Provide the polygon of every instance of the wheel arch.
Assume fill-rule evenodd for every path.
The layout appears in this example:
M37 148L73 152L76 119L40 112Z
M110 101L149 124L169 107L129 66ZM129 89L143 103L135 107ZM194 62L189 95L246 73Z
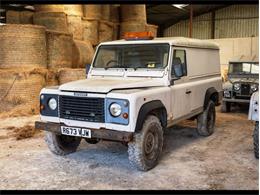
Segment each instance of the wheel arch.
M135 132L141 131L143 123L146 118L146 117L148 114L152 114L158 117L161 123L163 128L165 128L167 125L167 111L163 103L159 100L155 100L148 102L142 105L142 106L139 110L139 111L136 123Z
M204 102L204 109L205 109L209 101L212 100L215 104L216 105L220 104L219 103L219 94L217 90L213 87L209 88L208 88L205 95Z

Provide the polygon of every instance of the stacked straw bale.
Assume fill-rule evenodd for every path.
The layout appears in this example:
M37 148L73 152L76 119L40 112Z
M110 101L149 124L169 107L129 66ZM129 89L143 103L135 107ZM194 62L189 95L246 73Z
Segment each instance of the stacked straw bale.
M86 41L90 41L92 45L96 46L98 44L99 40L98 36L99 22L98 20L93 20L87 19L83 17L82 19L83 31L83 40Z
M91 64L94 54L94 50L92 44L88 41L84 41L74 40L73 49L73 68L85 68L86 66L86 64Z
M34 4L35 11L38 12L64 12L64 5L60 4L36 4L35 6Z
M29 11L19 11L21 12L17 11L9 10L6 13L6 23L11 24L33 24L33 12Z
M83 40L83 29L81 16L67 15L68 28L69 32L73 35L73 38L79 40Z
M73 41L72 36L70 33L66 33L55 31L46 30L47 39L47 55L48 53L47 64L48 68L55 68L72 67L72 47Z
M45 68L47 66L46 41L45 28L40 26L30 25L8 24L6 25L0 26L0 41L1 45L0 60L0 68L13 68L34 67L41 67Z
M48 30L53 30L63 32L69 32L68 29L68 27L66 15L64 12L35 12L33 18L33 23L37 25L45 26Z
M64 4L64 11L67 15L72 16L81 16L82 18L83 14L83 9L82 5L78 4Z
M36 114L38 110L39 106L39 102L38 98L40 91L45 85L45 81L46 69L38 68L33 68L31 69L16 69L0 70L0 113L11 111L15 108L15 112L22 111L22 114Z
M101 5L85 4L87 5L83 5L83 15L87 21L89 19L92 20L100 20L102 17L102 7Z
M99 33L98 31L99 36L98 38L99 42L112 41L113 39L114 28L114 24L112 22L106 21L100 21L99 26Z
M86 78L86 69L73 69L63 68L65 69L61 69L58 71L58 75L59 85L61 85L68 82L84 79Z
M146 31L148 31L152 32L155 37L157 37L157 33L158 27L157 25L147 24L146 27Z
M125 33L128 32L146 31L146 26L147 25L146 20L146 9L145 5L139 4L141 5L133 5L125 4L120 6L121 17L120 32L120 38L123 38Z

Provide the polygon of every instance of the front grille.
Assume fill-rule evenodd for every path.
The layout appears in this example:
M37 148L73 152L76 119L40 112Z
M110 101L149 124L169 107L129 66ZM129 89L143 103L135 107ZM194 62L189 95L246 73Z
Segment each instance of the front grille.
M241 84L241 95L250 95L250 84Z
M104 98L96 98L84 97L64 96L59 96L59 110L60 118L83 121L92 122L103 122L105 121L104 112Z

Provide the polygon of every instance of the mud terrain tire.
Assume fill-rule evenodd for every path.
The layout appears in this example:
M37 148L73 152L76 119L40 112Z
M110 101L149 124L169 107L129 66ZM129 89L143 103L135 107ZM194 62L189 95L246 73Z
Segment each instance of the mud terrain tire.
M63 156L64 155L75 152L80 143L81 139L81 138L69 136L62 135L58 135L54 133L50 132L46 132L45 137L45 142L47 143L48 147L52 153Z
M254 153L256 158L259 159L259 123L260 122L256 121L255 126L253 137L254 143Z
M209 136L213 134L215 126L215 120L216 116L215 109L215 105L213 101L211 100L210 100L205 110L199 116L198 114L197 121L197 131L199 135L204 136Z
M132 141L128 143L128 152L130 163L135 166L138 170L145 171L147 171L153 168L157 165L162 150L163 144L163 129L159 119L156 116L152 115L148 115L146 119L143 124L143 126L140 132L135 133Z

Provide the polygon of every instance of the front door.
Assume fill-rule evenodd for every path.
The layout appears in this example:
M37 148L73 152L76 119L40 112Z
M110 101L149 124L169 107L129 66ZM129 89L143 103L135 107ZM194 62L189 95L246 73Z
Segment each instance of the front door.
M176 79L176 75L180 75L178 77L170 87L171 87L171 107L173 120L178 119L184 116L189 114L191 109L190 110L191 94L192 92L190 87L190 83L188 82L187 71L187 67L186 52L184 48L175 48L173 51L172 65L175 64L179 65L181 67L180 71L176 70L175 71L173 70L171 72L171 77ZM180 73L177 72L182 72Z

